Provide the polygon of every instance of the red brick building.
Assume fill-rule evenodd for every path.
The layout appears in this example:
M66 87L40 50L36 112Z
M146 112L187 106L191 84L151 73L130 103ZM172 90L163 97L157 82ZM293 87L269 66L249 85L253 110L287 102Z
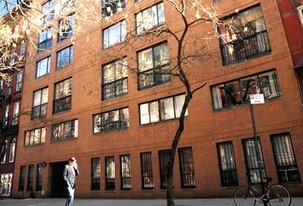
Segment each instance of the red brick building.
M63 167L69 157L74 156L78 159L80 174L77 180L76 196L86 198L164 198L166 193L165 169L167 164L167 153L176 130L185 90L181 85L177 78L165 75L158 76L152 68L156 67L165 73L173 61L164 61L169 57L174 57L176 45L172 37L162 36L135 41L126 51L123 46L127 44L130 31L137 36L152 28L167 25L178 34L181 29L180 19L167 1L118 1L113 7L108 0L90 9L89 13L106 17L97 25L83 25L83 33L73 32L72 25L81 22L72 14L64 25L58 17L47 19L68 27L60 27L60 34L49 30L43 32L37 43L39 49L27 48L32 57L25 64L22 109L31 111L31 116L21 116L13 193L13 197L43 196L60 197L64 194L62 175ZM273 182L280 182L287 186L293 195L302 195L303 158L303 114L302 101L294 67L291 48L286 27L279 11L279 2L250 0L218 1L208 0L204 2L216 5L225 20L233 19L234 31L222 26L217 30L226 37L226 42L215 38L200 42L207 46L204 51L212 56L194 61L188 75L193 86L207 81L207 86L195 94L187 112L184 132L177 151L174 177L175 197L214 197L231 196L237 186L247 183L246 173L251 174L251 181L258 182L265 175L273 177ZM254 105L254 111L259 149L261 158L261 169L258 168L256 149L253 143L254 138L249 101L249 94L264 94L266 104ZM193 33L201 39L213 29L211 24L197 22L192 29ZM42 6L49 9L49 15L59 1L41 1ZM43 51L51 48L51 52ZM68 40L75 36L73 41Z

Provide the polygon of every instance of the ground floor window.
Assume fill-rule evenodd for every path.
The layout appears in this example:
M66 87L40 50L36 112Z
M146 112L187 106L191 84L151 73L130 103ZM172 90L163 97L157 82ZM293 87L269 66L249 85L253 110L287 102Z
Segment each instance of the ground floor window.
M100 190L100 158L92 158L91 161L91 190Z
M151 152L144 152L146 153L141 153L140 158L141 156L141 169L142 185L142 189L153 189L154 187L153 173L152 166L152 159Z
M42 171L43 168L42 163L38 163L40 164L37 164L37 168L36 183L36 191L42 191L42 173L43 169Z
M0 174L0 196L10 196L11 192L12 180L13 174L11 173L8 173L4 174Z
M115 190L115 165L114 156L108 156L110 157L105 157L105 190Z
M261 177L265 177L266 175L264 164L263 156L262 153L259 138L256 145L254 141L254 139L245 139L243 140L242 140L245 158L246 167L247 169L247 174L249 175L251 183L260 183L261 181ZM258 161L259 159L260 163L259 165Z
M300 182L299 172L298 169L292 145L291 138L289 133L283 133L285 134L281 134L271 135L271 139L275 160L279 182Z
M34 173L34 165L32 164L30 165L28 165L28 169L27 184L27 191L28 191L32 192L33 190Z
M233 146L232 142L225 142L221 143L217 143L217 150L219 165L221 181L221 186L237 186L238 184L238 179L236 167L234 152Z
M130 155L128 154L126 155L121 155L120 158L121 182L121 189L131 189L131 164Z
M159 151L159 160L160 176L160 188L162 189L166 189L167 187L167 170L169 158L169 150L162 150L164 151Z
M180 148L178 149L180 166L181 183L181 187L184 188L193 188L196 186L195 179L194 163L193 158L192 149L191 147L188 147L184 148Z
M25 177L26 167L27 166L23 165L20 167L20 171L19 182L18 191L23 191L24 189L25 181Z

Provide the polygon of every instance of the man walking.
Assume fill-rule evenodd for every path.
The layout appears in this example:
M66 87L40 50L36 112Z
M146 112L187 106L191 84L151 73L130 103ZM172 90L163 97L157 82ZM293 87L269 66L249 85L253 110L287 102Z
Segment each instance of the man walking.
M76 176L80 175L79 174L79 171L77 165L77 160L73 157L68 160L68 164L66 165L65 166L63 173L63 177L66 183L66 187L68 194L67 200L65 206L73 206L74 196L75 189L76 183Z

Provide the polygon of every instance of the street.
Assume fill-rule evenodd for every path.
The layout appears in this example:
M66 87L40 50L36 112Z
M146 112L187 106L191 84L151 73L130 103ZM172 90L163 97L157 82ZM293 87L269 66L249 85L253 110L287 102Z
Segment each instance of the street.
M74 206L166 206L166 199L75 199ZM0 199L0 205L3 206L64 206L66 200L62 198L34 198L32 199ZM210 199L176 199L176 206L235 206L232 198L214 198ZM293 197L291 206L303 206L303 197ZM256 206L264 206L264 203L257 203Z

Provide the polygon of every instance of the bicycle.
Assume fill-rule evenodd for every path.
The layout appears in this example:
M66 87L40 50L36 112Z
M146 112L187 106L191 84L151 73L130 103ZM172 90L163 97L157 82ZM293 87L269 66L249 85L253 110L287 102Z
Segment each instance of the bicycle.
M234 201L237 206L248 206L250 205L255 206L257 201L260 203L264 203L265 206L268 204L272 206L290 206L291 202L291 196L289 190L284 186L280 184L277 184L269 185L269 182L273 181L271 177L264 177L262 183L259 184L251 183L248 177L248 184L245 186L239 186L236 190L234 194ZM258 192L260 191L255 187L258 186L258 185L262 187L262 192Z

